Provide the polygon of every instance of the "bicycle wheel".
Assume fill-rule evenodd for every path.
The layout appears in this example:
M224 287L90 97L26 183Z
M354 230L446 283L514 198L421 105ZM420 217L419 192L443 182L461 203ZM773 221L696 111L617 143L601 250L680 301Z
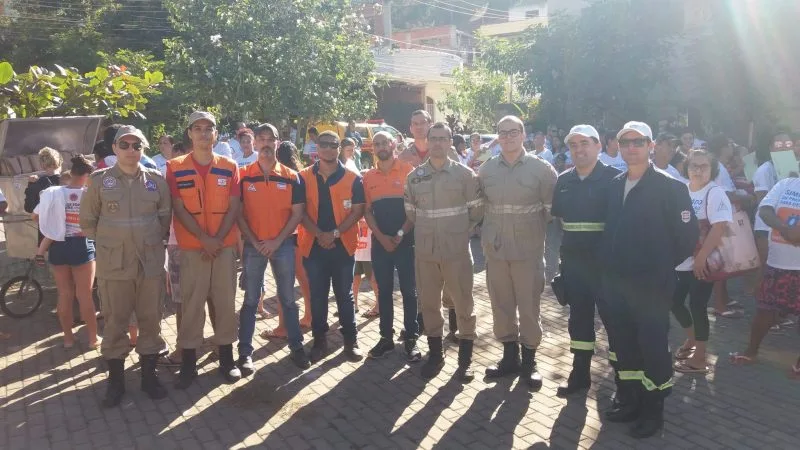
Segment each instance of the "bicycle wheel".
M43 298L43 292L39 282L28 276L17 276L5 283L0 291L0 307L6 315L15 318L24 318L33 314L41 305Z

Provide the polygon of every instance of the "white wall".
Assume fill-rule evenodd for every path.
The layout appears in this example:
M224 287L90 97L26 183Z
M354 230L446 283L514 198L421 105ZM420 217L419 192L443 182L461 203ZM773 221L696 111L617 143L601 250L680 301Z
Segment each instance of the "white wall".
M547 12L548 2L545 0L542 1L532 2L528 4L516 6L509 9L509 21L526 20L526 12L534 10L539 10L539 17L547 17Z

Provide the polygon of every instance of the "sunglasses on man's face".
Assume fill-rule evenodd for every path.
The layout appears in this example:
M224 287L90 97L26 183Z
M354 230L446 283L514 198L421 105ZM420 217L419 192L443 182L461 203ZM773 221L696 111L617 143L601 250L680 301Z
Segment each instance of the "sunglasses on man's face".
M128 150L132 147L133 151L141 151L143 147L143 146L141 142L137 142L132 144L126 141L121 141L116 145L122 150Z
M319 143L318 141L318 146L321 148L326 148L335 149L339 147L339 142L320 141Z
M631 139L619 139L618 141L619 147L623 148L627 148L631 145L636 148L642 148L648 145L650 139L644 138L635 138Z

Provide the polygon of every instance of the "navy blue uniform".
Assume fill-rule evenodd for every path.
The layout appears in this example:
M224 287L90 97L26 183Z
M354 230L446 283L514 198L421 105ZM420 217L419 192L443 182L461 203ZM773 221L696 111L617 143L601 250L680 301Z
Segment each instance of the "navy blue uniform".
M573 353L584 352L591 356L595 349L595 304L609 336L609 357L613 364L616 359L613 352L614 345L608 325L607 307L601 296L601 268L597 256L604 228L607 212L609 188L613 179L620 174L619 170L598 161L591 173L582 181L575 168L562 172L555 186L551 214L562 219L564 233L560 250L560 271L565 283L566 298L570 308L569 322L570 348Z
M609 326L613 331L621 381L663 398L669 394L672 386L672 362L668 344L669 317L672 297L677 281L674 268L692 254L698 239L699 230L687 187L651 165L622 202L628 173L623 173L612 180L609 190L608 209L600 252L600 260L604 270L602 283L604 300L608 301L610 322Z

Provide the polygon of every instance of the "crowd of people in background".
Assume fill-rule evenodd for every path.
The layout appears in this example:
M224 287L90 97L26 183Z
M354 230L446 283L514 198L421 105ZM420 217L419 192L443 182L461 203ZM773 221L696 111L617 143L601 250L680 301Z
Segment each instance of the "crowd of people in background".
M277 290L278 327L261 332L262 339L287 339L292 362L303 371L328 355L328 295L332 286L347 360L363 360L356 324L362 280L368 280L377 301L363 315L379 318L380 340L365 356L380 359L395 349L393 322L395 270L402 297L404 327L399 334L409 364L423 360L417 340L426 335L429 354L419 373L428 380L444 367L444 340L458 343L456 378L468 384L474 377L472 358L476 330L470 238L479 235L486 261L495 337L503 344L503 359L484 370L488 378L516 375L531 391L541 389L543 379L536 369L536 351L542 339L540 300L545 284L543 260L548 223L554 219L563 233L560 273L551 283L560 303L570 306L571 373L557 393L567 397L590 387L589 364L595 349L594 311L596 306L608 334L617 392L607 420L636 423L630 432L637 437L651 436L663 427L663 402L671 390L673 373L708 374L709 312L724 320L743 317L739 304L728 297L727 284L732 277L758 275L751 287L758 303L747 350L731 354L733 364L753 364L762 341L772 327L787 326L800 311L800 186L797 170L780 180L771 154L791 150L800 160L800 144L789 133L777 132L769 145L756 147L757 168L748 179L745 161L751 151L720 134L702 142L691 130L661 130L655 136L647 124L635 121L601 133L590 125L576 125L568 131L555 126L529 133L520 118L508 116L497 122L497 138L484 144L481 134L459 135L421 109L410 116L412 143L380 131L372 137L374 168L363 171L360 150L365 143L351 120L344 135L312 128L302 153L270 124L233 123L233 137L222 142L215 116L201 110L190 115L182 137L159 136L153 159L145 155L150 143L138 128L119 124L108 126L94 149L94 164L82 155L72 159L69 172L61 174L61 154L47 147L39 152L43 173L30 177L24 207L39 223L40 242L35 261L52 266L58 292L58 315L65 349L74 346L73 305L76 298L91 348L99 348L110 369L104 406L117 406L125 392L124 361L132 347L141 356L142 388L153 400L169 395L156 376L157 364L180 367L176 388L187 389L197 376L198 351L212 343L222 376L231 384L257 370L253 360L256 320L272 317L265 311L265 269L270 265ZM738 212L746 214L752 243L761 267L721 273L723 240L731 237ZM165 344L159 328L167 310L176 310L177 342ZM670 353L667 341L670 311L685 332L684 343ZM245 293L242 308L235 312L236 270L241 266L238 285ZM311 329L313 341L309 353L303 346L303 329ZM304 299L303 318L294 297L296 281ZM207 308L214 334L209 340L203 336ZM96 283L101 301L99 317L91 295ZM103 340L98 335L98 317L104 318ZM800 358L790 372L800 378ZM445 308L449 334L444 336ZM0 192L0 212L6 208Z

